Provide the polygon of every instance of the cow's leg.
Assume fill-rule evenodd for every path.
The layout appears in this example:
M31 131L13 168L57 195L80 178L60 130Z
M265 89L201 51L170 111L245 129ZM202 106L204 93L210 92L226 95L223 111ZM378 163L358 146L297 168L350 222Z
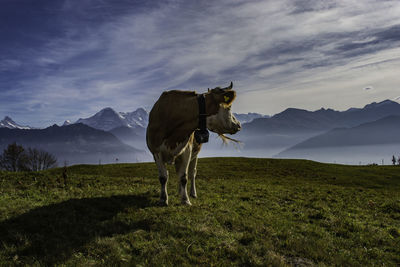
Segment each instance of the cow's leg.
M191 156L191 148L192 147L188 146L181 155L176 158L175 161L175 166L177 174L178 177L180 181L179 186L179 192L181 196L181 200L182 204L189 205L191 205L187 192L188 173L188 169L189 163Z
M202 145L194 141L192 149L192 153L191 158L189 165L188 172L189 179L191 180L191 185L190 196L194 198L197 198L197 194L196 190L195 179L197 172L197 167L198 155L201 149Z
M160 205L167 206L168 204L167 181L168 183L168 171L166 167L166 165L163 161L160 155L154 155L154 157L159 173L159 179L161 186L160 202L159 200Z
M189 165L188 172L189 180L190 178L191 182L190 196L194 198L197 198L197 195L195 183L195 179L197 172L197 153L193 158L193 155Z

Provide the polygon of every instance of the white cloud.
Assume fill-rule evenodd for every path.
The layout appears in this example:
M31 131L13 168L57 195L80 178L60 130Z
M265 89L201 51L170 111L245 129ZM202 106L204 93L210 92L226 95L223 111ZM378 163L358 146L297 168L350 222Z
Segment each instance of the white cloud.
M170 1L141 13L123 13L117 16L110 11L110 18L95 26L67 20L64 37L50 40L43 48L35 52L26 64L40 67L36 76L18 83L11 93L18 96L30 106L38 107L37 114L47 114L47 121L57 118L74 109L72 120L89 115L105 106L111 106L120 111L128 111L140 106L150 106L162 91L169 88L200 90L234 81L239 94L235 109L240 112L254 111L269 114L276 113L289 106L308 108L322 107L345 108L357 105L363 105L378 98L393 98L400 80L398 76L400 52L398 48L400 39L390 35L397 30L391 26L400 25L400 3L396 1L338 1L285 1L216 1L211 4L206 2ZM74 1L65 1L64 10L80 13L76 16L92 18L98 10L106 10L112 3L85 0L81 9ZM365 88L371 84L381 89L365 96L360 88ZM15 102L0 110L11 109L20 104ZM45 105L36 106L37 102Z

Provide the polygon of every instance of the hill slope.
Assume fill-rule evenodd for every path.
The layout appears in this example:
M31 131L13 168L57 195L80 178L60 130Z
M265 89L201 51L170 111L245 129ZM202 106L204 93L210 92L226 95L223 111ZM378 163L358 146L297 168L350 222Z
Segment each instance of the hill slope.
M400 116L389 116L373 122L365 123L355 127L349 128L343 128L335 129L308 139L278 154L277 157L290 158L303 158L327 161L332 161L342 158L351 157L355 159L354 164L363 158L375 158L376 161L380 161L382 158L386 158L392 155L398 155L400 152Z
M68 161L68 164L77 163L97 163L101 159L103 163L108 162L114 162L116 158L120 158L121 162L125 161L132 162L144 152L124 144L110 133L92 128L83 124L74 124L66 126L60 127L56 125L43 129L32 129L28 130L0 128L0 150L4 149L7 145L14 142L26 146L40 148L52 153L56 155L60 164L63 164L64 160Z
M122 126L113 129L109 131L111 133L124 143L137 148L139 149L146 150L147 152L148 149L146 145L146 128L140 127L142 126L130 127Z
M154 163L106 165L101 166L79 165L68 168L68 177L65 186L61 178L62 168L36 173L0 173L0 265L51 265L84 266L91 265L116 266L125 265L160 266L205 265L230 266L234 265L283 266L291 265L298 266L320 265L331 266L378 265L395 266L400 264L400 224L400 204L398 194L400 183L399 166L347 166L323 164L300 160L225 158L212 158L199 160L197 185L198 199L192 199L193 207L179 206L177 187L178 179L170 167L170 207L157 207L159 189L158 174Z

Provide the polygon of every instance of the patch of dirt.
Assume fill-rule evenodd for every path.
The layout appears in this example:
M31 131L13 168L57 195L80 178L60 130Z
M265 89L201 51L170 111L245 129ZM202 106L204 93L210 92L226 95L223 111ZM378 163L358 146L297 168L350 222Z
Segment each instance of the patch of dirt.
M284 256L284 258L287 264L288 264L295 267L313 266L317 266L310 260L305 258L290 256Z

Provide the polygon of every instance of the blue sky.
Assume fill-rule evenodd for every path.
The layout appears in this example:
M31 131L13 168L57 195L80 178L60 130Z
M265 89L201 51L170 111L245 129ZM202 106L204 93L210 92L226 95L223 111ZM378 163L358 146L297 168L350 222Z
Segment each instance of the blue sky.
M111 107L118 111L132 111L139 107L150 108L164 89L181 89L203 91L210 87L228 85L232 79L239 96L233 107L235 112L256 112L274 114L288 107L298 107L312 110L327 107L343 110L352 107L360 107L371 102L387 99L398 100L400 96L400 1L344 0L340 1L314 0L239 1L233 0L209 1L79 0L0 0L0 116L10 115L17 122L38 127L89 116L105 107Z

